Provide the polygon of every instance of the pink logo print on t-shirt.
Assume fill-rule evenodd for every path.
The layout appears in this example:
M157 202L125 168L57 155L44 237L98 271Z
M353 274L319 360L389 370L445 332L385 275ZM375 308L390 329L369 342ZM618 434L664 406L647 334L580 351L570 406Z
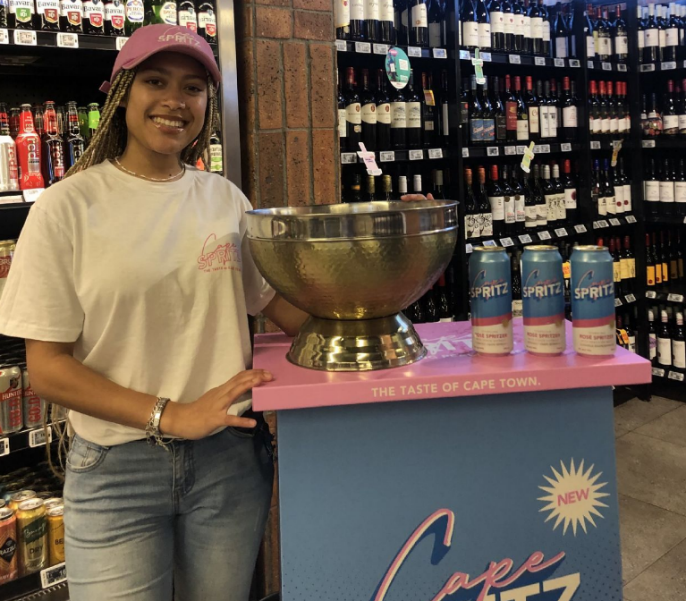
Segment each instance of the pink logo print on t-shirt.
M215 271L228 270L241 271L241 259L239 250L236 244L231 242L224 244L217 244L217 236L213 233L207 237L203 246L202 253L197 259L198 265L198 269L208 273Z

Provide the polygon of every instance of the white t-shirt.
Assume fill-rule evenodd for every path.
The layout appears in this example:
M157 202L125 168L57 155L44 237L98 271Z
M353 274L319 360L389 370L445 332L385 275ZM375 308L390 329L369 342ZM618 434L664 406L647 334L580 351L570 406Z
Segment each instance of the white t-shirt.
M125 174L106 161L47 189L32 208L17 245L10 274L0 304L0 332L6 335L52 342L76 342L74 355L80 362L118 384L137 391L188 403L217 386L253 364L247 316L258 314L276 294L258 272L248 248L245 211L252 208L245 196L225 178L189 168L179 181L156 184ZM145 432L70 411L70 425L84 439L107 446L144 438ZM251 404L248 398L230 412L239 415Z

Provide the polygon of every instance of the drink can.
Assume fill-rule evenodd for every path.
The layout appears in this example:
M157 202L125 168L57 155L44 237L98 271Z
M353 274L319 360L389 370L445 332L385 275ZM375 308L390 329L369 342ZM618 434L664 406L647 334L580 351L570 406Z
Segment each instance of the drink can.
M0 191L19 191L18 170L16 148L14 141L10 137L3 136L0 140Z
M469 285L473 349L483 355L500 356L509 354L513 348L511 274L509 257L504 248L488 247L476 247L469 260Z
M19 559L19 570L21 575L25 575L39 571L47 567L48 559L47 528L46 510L41 499L34 498L20 503L17 515L18 549Z
M64 540L63 505L57 505L47 509L49 550L49 560L50 566L52 566L65 561Z
M616 350L613 260L605 246L575 246L571 258L571 272L572 290L571 294L574 348L578 354L591 356L612 356Z
M45 414L45 401L36 395L31 386L28 370L25 367L22 371L23 391L23 423L26 428L34 428L42 426Z
M44 505L47 511L48 511L53 507L60 506L64 504L63 499L62 497L50 497L44 500Z
M22 405L22 376L21 371L18 367L9 365L4 365L0 367L0 434L6 434L16 432L22 429L23 424Z
M12 509L13 511L17 511L20 504L25 501L36 497L36 492L32 490L20 490L20 491L13 493L10 497L7 503L8 507Z
M522 257L522 290L524 337L525 349L532 354L553 356L561 354L566 348L564 305L564 284L561 255L555 246L540 245L526 247Z
M18 574L17 543L16 520L15 512L7 507L0 508L0 584L8 582L17 578Z

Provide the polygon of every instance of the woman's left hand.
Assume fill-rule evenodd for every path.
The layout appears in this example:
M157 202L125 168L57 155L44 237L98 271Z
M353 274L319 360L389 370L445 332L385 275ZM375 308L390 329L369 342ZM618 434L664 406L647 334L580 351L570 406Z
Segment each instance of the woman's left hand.
M406 202L420 201L427 200L435 200L430 192L427 196L420 194L409 194L401 196L401 201Z

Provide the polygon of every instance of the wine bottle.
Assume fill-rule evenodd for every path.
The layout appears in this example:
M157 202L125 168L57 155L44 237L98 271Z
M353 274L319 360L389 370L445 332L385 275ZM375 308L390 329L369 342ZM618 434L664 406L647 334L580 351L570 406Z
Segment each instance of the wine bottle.
M514 233L518 235L526 233L526 196L525 189L519 181L516 175L517 166L513 166L510 172L510 177L509 184L514 200L515 222Z
M394 14L394 5L393 0L380 0L380 9L378 31L377 38L380 43L389 44L393 44L395 39Z
M548 81L545 82L545 94L542 81L537 79L536 86L536 95L539 101L539 129L541 141L551 138L550 117L550 113L555 113L555 108L549 105L550 89L550 85Z
M365 0L350 0L350 40L361 41L365 40L365 32L366 28L365 21Z
M493 234L495 238L501 238L505 236L505 221L504 194L498 180L498 165L492 165L491 169L489 185L487 190L489 203L490 203L493 225Z
M591 182L591 193L592 203L595 208L597 216L601 217L607 215L607 207L605 203L605 198L601 193L601 185L600 164L598 159L593 161L593 166Z
M443 47L447 45L447 22L445 16L443 4L437 0L433 0L430 5L428 15L429 37L429 47L434 48L439 47Z
M638 5L636 9L637 15L637 31L636 33L637 43L639 64L643 62L643 55L645 43L645 37L646 21L643 17L643 13L644 7Z
M488 86L489 78L485 76L485 82L483 86L481 86L481 101L483 121L483 135L482 144L491 145L495 143L495 113L490 99Z
M517 108L518 104L517 97L511 92L511 79L510 75L505 75L505 84L504 99L506 123L506 137L507 141L517 141Z
M600 119L600 134L606 136L610 134L610 122L611 116L610 105L607 96L607 83L603 81L599 81L600 95L599 101Z
M548 225L547 216L548 218L548 206L546 201L545 192L541 179L541 167L536 163L533 170L534 175L532 185L532 190L536 206L537 214L537 228L546 228Z
M461 12L462 30L462 45L469 50L473 50L479 47L479 21L475 5L473 0L464 0L462 14Z
M334 16L336 31L336 39L346 40L350 38L350 23L351 17L350 4L349 0L335 0L334 7Z
M656 19L658 24L659 34L659 44L658 61L664 61L664 52L667 45L666 38L666 34L669 23L667 16L667 7L659 5L656 8Z
M380 0L364 0L365 39L373 42L379 41L380 17Z
M530 4L529 0L523 0L522 14L523 18L524 46L523 52L529 55L533 53L532 28L530 10Z
M491 34L491 48L495 51L502 51L505 47L505 19L502 5L500 0L491 0L489 7L489 14Z
M596 56L595 40L593 18L594 20L594 10L592 5L588 4L585 11L584 30L586 42L586 58L589 60L594 60Z
M540 128L539 105L538 100L533 91L533 82L531 76L526 76L526 92L525 101L528 113L529 131L529 139L537 142L540 138Z
M577 191L575 182L571 172L571 160L567 159L564 161L563 168L564 174L562 180L564 195L564 203L567 220L573 224L577 222Z
M607 9L598 9L603 11L602 17L600 12L596 24L596 29L598 36L597 40L598 44L596 51L599 60L606 62L611 60L612 54L612 42L610 26L607 20Z
M435 96L432 89L431 73L422 72L422 88L424 91L424 96L422 100L423 145L426 147L436 147L437 122L438 120L436 115Z
M607 84L607 97L609 118L610 120L609 131L610 135L616 136L618 134L619 122L617 104L614 94L613 82L609 81Z
M616 207L614 195L614 187L611 180L609 159L605 159L603 172L602 172L600 193L603 198L602 202L605 207L606 214L613 215L616 213Z
M360 94L361 113L362 125L362 140L367 150L371 152L376 151L377 127L377 111L376 96L370 87L369 69L362 69L362 88Z
M657 361L661 368L668 368L672 366L672 360L671 335L668 323L668 315L666 310L661 310L661 325L657 335Z
M662 267L662 279L663 287L668 291L669 281L669 258L665 242L664 235L664 231L660 231L660 256Z
M659 183L660 211L662 215L672 215L675 202L675 191L674 178L671 167L671 159L665 158L663 163L663 167Z
M529 141L530 137L529 126L529 114L528 109L523 97L521 89L521 81L519 75L514 77L515 92L517 99L517 141Z
M678 121L679 121L679 135L686 135L686 78L682 82L682 92L680 106Z
M511 257L511 279L512 301L512 318L521 318L523 314L522 287L520 267L520 263L516 254Z
M644 181L644 197L647 204L647 212L654 216L660 213L660 183L656 175L655 160L651 157Z
M562 138L568 142L574 142L577 138L578 125L576 100L570 90L570 81L569 77L564 77L563 81L562 114Z
M569 54L569 34L560 2L557 5L558 8L555 23L555 58L568 58Z
M391 122L392 116L391 103L388 91L388 80L383 69L377 69L377 89L376 104L377 126L377 149L380 151L387 151L392 148L391 133Z
M391 141L393 149L404 149L407 145L407 109L405 96L402 89L396 89L392 98L391 105Z
M357 152L359 149L359 143L362 139L362 126L360 98L355 89L355 71L353 67L347 67L347 86L345 94L346 118L348 125L347 148L349 152Z
M478 33L479 47L483 50L490 50L491 46L491 26L489 13L483 0L476 0L476 11L478 22Z
M471 79L471 90L469 114L470 130L470 145L481 145L484 140L484 119L482 105L477 91L476 76L472 74Z
M521 187L524 189L525 217L525 231L530 233L536 230L538 226L538 209L537 196L535 193L535 187L534 183L528 184L526 178L524 180L525 185ZM533 170L534 174L539 167L536 163Z
M624 183L622 179L620 171L618 166L614 168L613 177L613 182L615 206L615 214L619 215L624 213L625 208L624 201Z
M502 81L497 75L492 78L493 85L492 106L495 119L495 140L499 143L505 143L507 139L507 118L505 110L505 106L501 97L500 92L502 88L501 83Z
M503 195L504 217L504 236L510 236L515 234L516 217L515 210L515 203L514 192L510 186L509 182L507 165L503 165L500 175L499 184Z
M448 146L450 133L449 104L448 77L446 69L441 72L441 84L440 107L440 111L437 111L440 124L439 135L442 145ZM466 85L463 91L463 93L466 93ZM463 110L461 98L461 112Z
M684 158L680 158L678 173L675 178L675 204L676 214L680 217L686 216L686 171Z
M556 219L558 226L564 226L567 221L568 217L566 210L565 197L565 190L560 175L560 169L558 163L553 163L551 171L551 181L555 194Z
M471 92L470 82L470 78L463 78L460 90L460 100L459 104L460 110L460 138L463 146L469 146L471 142L471 127L470 123L471 97L470 90Z
M549 57L551 56L551 25L549 12L545 6L543 0L538 0L539 13L542 20L542 50L541 52L542 56Z
M408 44L408 7L407 0L393 0L394 14L395 44L402 46Z
M622 195L624 208L623 209L623 213L631 213L633 207L632 204L632 199L631 184L625 172L624 167L624 162L623 158L619 158L619 172L621 177L622 183Z
M529 16L531 20L531 27L532 53L538 56L542 55L543 49L543 33L542 29L543 25L542 18L536 0L532 0L529 9Z
M662 114L663 126L662 133L665 135L676 136L679 132L679 117L676 105L676 99L674 93L674 81L670 79L667 82L667 90L663 100L663 110Z
M444 189L444 176L442 170L437 169L432 171L432 188L431 193L435 200L445 200L446 197Z
M621 14L621 5L617 4L615 11L616 16L614 26L614 38L613 42L615 59L617 63L626 63L628 59L628 30L627 25Z
M464 208L465 206L464 222L465 238L467 241L481 237L480 211L477 206L476 196L473 189L472 172L471 168L465 168L464 173Z
M422 147L422 100L415 89L414 82L414 70L410 69L410 77L407 88L406 101L406 112L407 144L408 148L414 149Z
M645 24L644 33L643 62L646 63L658 62L659 46L659 30L657 22L655 19L655 4L648 4L649 15Z
M479 165L478 172L477 206L479 210L479 221L481 237L487 239L494 236L494 229L493 216L489 199L486 189L486 176L484 167Z
M686 337L684 329L684 320L683 313L679 311L676 314L676 324L672 336L672 360L673 368L682 373L686 370Z
M338 75L338 132L341 152L346 152L348 145L348 128L346 104L346 100L343 91L343 72L339 70Z
M542 167L542 181L541 183L545 201L545 217L546 225L552 228L555 228L557 223L557 193L551 181L551 173L550 166L545 163Z
M597 81L591 80L589 84L589 101L588 99L589 107L589 132L592 137L597 136L601 134L601 126L602 124L600 112L600 103L597 94Z
M656 285L656 265L651 251L650 234L646 233L646 285L648 289L655 289Z
M624 292L622 284L621 259L616 247L616 243L614 238L610 238L609 245L609 251L613 261L613 275L615 298L623 296Z
M428 47L429 41L428 15L427 0L408 0L408 5L410 13L409 34L409 45L417 47Z
M508 53L513 52L515 48L515 34L516 30L515 21L515 15L513 9L513 3L508 0L502 0L501 5L503 14L504 24L503 50Z
M512 0L512 6L514 25L514 40L513 51L519 54L523 53L525 48L524 36L525 32L525 17L522 6L518 0Z

